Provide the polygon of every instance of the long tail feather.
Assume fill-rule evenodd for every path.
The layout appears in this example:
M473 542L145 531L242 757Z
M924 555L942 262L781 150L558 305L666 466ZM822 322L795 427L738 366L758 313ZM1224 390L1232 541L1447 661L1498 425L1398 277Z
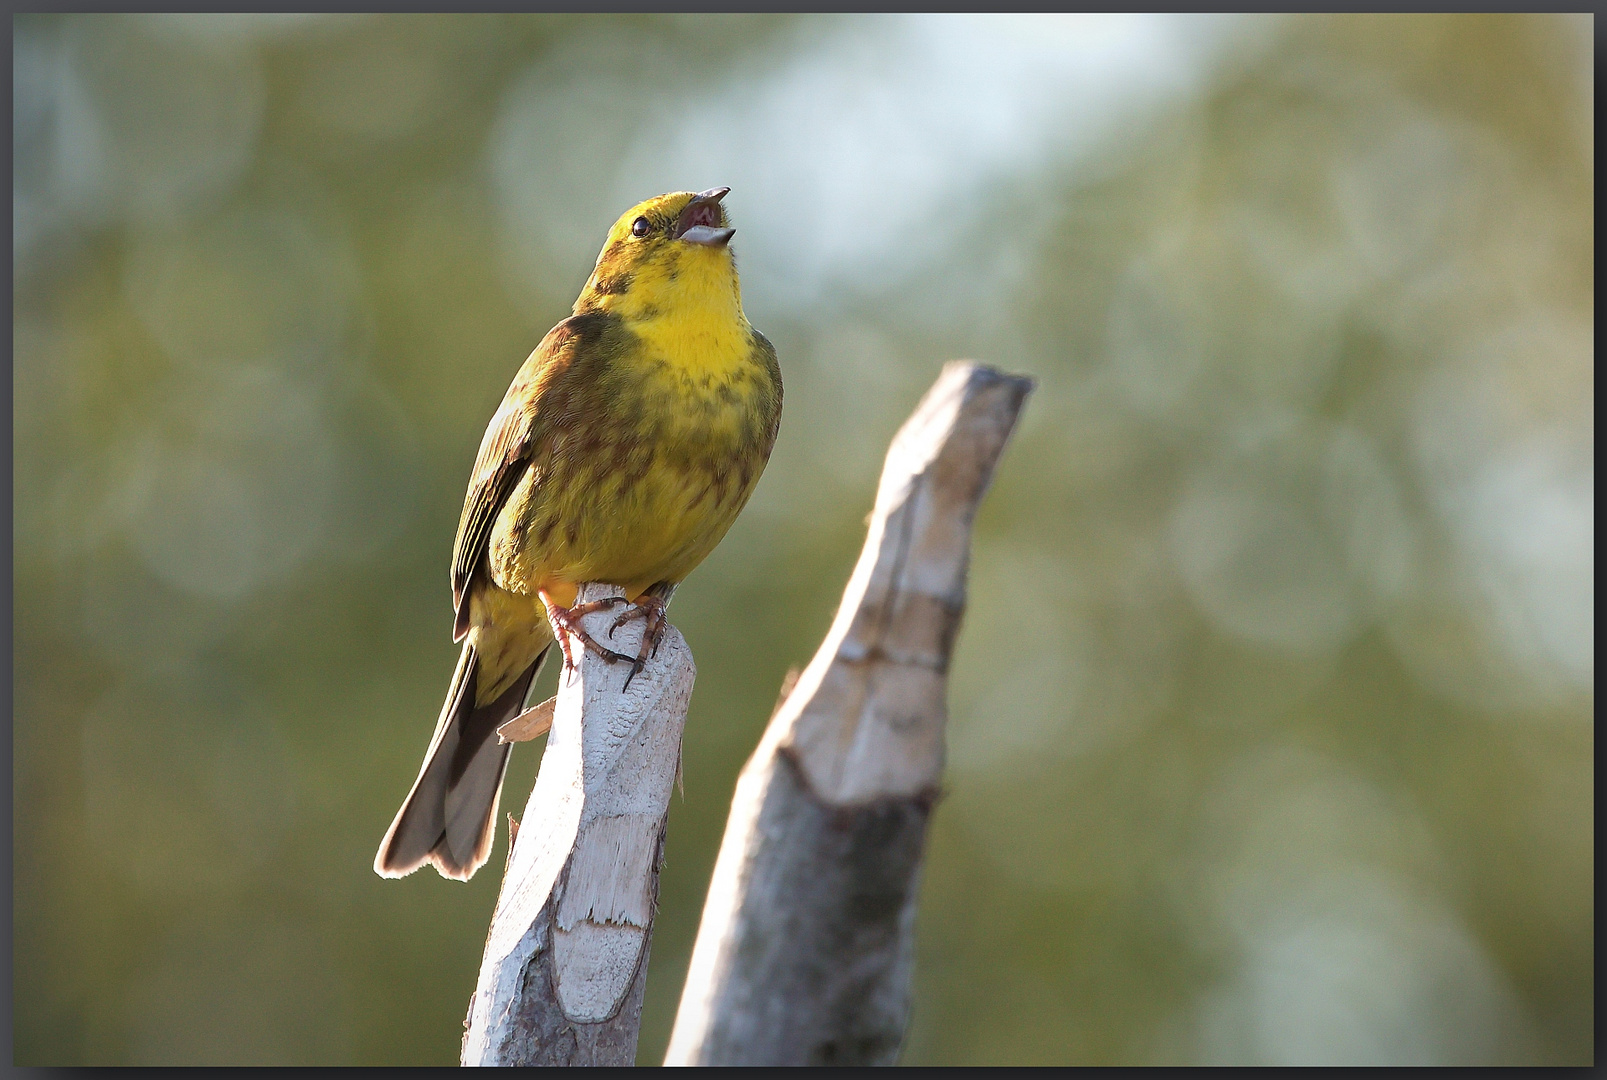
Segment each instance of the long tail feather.
M466 641L420 773L379 848L373 868L383 877L402 877L430 862L445 877L466 881L488 859L495 832L495 814L511 748L495 739L496 728L517 714L546 653L545 649L496 700L477 708L474 703L479 660L472 644Z

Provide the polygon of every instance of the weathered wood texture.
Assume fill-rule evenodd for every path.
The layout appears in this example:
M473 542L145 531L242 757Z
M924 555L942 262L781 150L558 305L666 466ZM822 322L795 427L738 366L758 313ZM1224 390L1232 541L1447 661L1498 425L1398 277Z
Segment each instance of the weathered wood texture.
M926 830L943 767L947 669L964 605L971 523L1032 382L972 363L950 363L890 445L863 551L825 641L775 715L738 781L665 1064L746 1065L891 1064L899 1053L908 1012L917 888Z
M511 851L467 1021L461 1059L464 1065L630 1065L634 1062L669 800L679 766L681 738L695 673L691 655L680 633L670 626L655 656L624 690L629 664L612 664L570 641L580 667L562 675L542 764ZM643 620L631 620L607 637L616 612L602 611L583 617L582 624L593 637L629 655L638 651ZM580 601L622 595L613 586L587 585L581 589Z

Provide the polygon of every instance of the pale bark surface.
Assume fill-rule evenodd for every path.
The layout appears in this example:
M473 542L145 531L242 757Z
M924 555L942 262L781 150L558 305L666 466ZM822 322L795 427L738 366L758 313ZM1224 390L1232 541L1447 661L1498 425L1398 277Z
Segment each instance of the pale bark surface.
M462 1054L464 1065L629 1065L634 1062L668 806L679 765L681 738L696 668L684 640L671 625L653 659L624 690L629 664L610 664L571 640L578 670L562 673L540 771L511 851L466 1025ZM600 611L582 619L591 636L628 655L637 652L643 621L631 620L607 637L617 612ZM613 586L586 585L580 602L621 595ZM538 723L504 725L504 734L517 738L546 725L544 714Z
M950 363L890 446L864 549L824 642L774 717L739 779L665 1064L749 1065L890 1064L898 1057L907 1018L917 889L927 824L943 768L947 669L964 605L972 520L1032 383L974 363Z

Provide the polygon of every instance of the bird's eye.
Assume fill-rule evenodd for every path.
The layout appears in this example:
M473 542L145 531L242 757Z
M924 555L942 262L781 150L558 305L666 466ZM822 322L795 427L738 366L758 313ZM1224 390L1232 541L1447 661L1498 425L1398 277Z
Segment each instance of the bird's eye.
M636 218L631 228L632 235L639 238L647 235L651 230L651 224L645 216Z

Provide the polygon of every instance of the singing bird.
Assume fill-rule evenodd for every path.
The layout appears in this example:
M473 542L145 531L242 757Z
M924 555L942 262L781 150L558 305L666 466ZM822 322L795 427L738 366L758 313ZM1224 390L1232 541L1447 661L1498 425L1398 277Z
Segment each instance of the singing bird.
M774 446L782 410L782 383L775 350L744 316L724 199L729 189L664 194L631 208L613 225L571 315L548 332L517 373L483 436L459 522L451 568L455 639L464 645L420 773L379 848L374 869L384 877L403 877L429 862L445 877L466 881L487 860L494 836L496 810L511 748L497 740L496 728L518 714L556 627L575 627L578 586L591 581L619 585L630 603L619 618L647 619L641 653L631 658L585 636L585 645L638 671L662 632L664 608L676 586L718 545L749 498Z

